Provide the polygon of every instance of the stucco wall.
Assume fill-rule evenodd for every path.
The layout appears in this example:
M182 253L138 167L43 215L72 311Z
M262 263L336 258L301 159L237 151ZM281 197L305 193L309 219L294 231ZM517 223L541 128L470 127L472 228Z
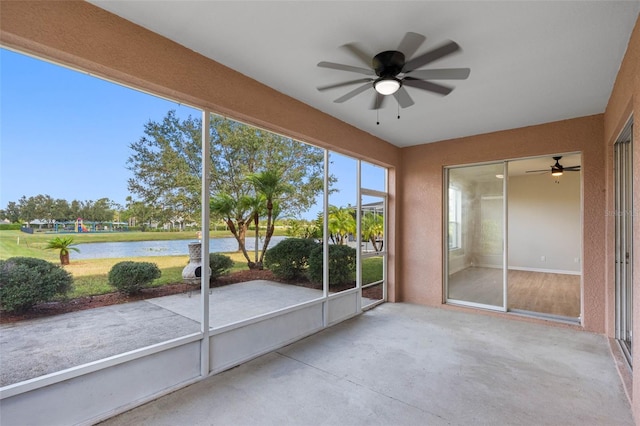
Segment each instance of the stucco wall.
M613 88L604 116L604 143L606 155L606 171L607 207L608 211L614 211L613 158L613 145L633 112L634 116L634 130L633 134L634 152L633 198L634 210L633 220L634 238L633 269L634 273L633 283L634 301L633 310L634 314L633 327L637 335L640 328L640 18L638 18ZM614 216L609 216L606 222L606 248L607 316L607 334L613 335L615 328L615 320L614 251ZM632 406L635 418L640 420L640 368L636 367L633 372L633 399ZM640 352L640 339L634 338L632 349L636 363Z
M403 181L399 217L401 241L399 241L401 300L435 306L441 304L443 299L442 254L443 224L442 209L443 191L443 167L448 166L483 162L578 151L583 152L583 223L584 247L582 255L583 264L583 309L584 327L590 331L604 332L604 239L604 206L603 115L592 116L429 144L403 149L401 174Z

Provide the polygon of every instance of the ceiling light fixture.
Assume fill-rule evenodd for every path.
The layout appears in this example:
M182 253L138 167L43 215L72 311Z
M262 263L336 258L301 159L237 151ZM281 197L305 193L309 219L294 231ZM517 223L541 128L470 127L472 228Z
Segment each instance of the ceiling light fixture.
M375 81L373 85L375 89L379 94L384 95L390 95L396 92L400 89L401 85L401 81L395 78L389 77L387 78L381 78Z
M557 167L553 166L552 168L551 175L554 176L562 176L563 174L563 168L561 167Z

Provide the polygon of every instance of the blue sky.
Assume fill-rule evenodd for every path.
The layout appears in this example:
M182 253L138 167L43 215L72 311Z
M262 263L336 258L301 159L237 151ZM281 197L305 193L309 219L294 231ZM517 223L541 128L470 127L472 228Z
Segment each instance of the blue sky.
M173 108L182 119L188 116L201 117L199 110L140 92L53 64L0 48L0 208L4 208L8 202L40 194L68 200L95 200L106 197L123 205L128 194L127 181L132 175L126 168L126 161L130 154L129 144L138 140L143 134L143 126L150 120L159 121ZM331 172L340 180L341 193L331 196L330 204L343 205L355 203L355 161L335 154ZM376 189L382 189L381 173L363 173L363 180Z

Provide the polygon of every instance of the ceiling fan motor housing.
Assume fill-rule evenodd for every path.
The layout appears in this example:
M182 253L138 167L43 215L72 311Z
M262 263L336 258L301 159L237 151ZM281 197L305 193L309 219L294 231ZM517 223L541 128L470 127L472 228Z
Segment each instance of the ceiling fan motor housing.
M376 55L372 60L372 67L377 75L382 78L395 78L403 69L405 62L405 57L403 53L398 51L385 51Z

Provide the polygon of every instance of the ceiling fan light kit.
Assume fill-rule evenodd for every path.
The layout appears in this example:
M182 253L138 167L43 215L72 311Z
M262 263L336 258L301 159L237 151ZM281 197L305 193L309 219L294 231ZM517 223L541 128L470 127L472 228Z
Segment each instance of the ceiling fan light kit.
M463 80L469 77L470 68L426 69L419 69L428 64L460 50L459 44L449 41L437 47L410 59L404 60L414 55L427 38L419 33L407 32L396 50L383 51L373 56L364 51L355 42L341 46L347 50L367 68L324 61L316 64L320 67L361 74L369 77L318 87L316 88L320 91L360 84L359 86L333 101L337 103L342 103L371 88L375 89L375 94L371 108L377 110L381 109L387 97L392 94L400 108L407 108L415 103L406 88L409 87L445 96L451 92L454 88L432 82L432 80Z
M559 168L553 167L552 166L552 170L551 175L554 176L562 176L563 174L563 170Z
M392 77L390 78L380 78L374 82L374 87L377 92L382 95L389 95L393 94L399 90L401 86L401 82L397 79Z

